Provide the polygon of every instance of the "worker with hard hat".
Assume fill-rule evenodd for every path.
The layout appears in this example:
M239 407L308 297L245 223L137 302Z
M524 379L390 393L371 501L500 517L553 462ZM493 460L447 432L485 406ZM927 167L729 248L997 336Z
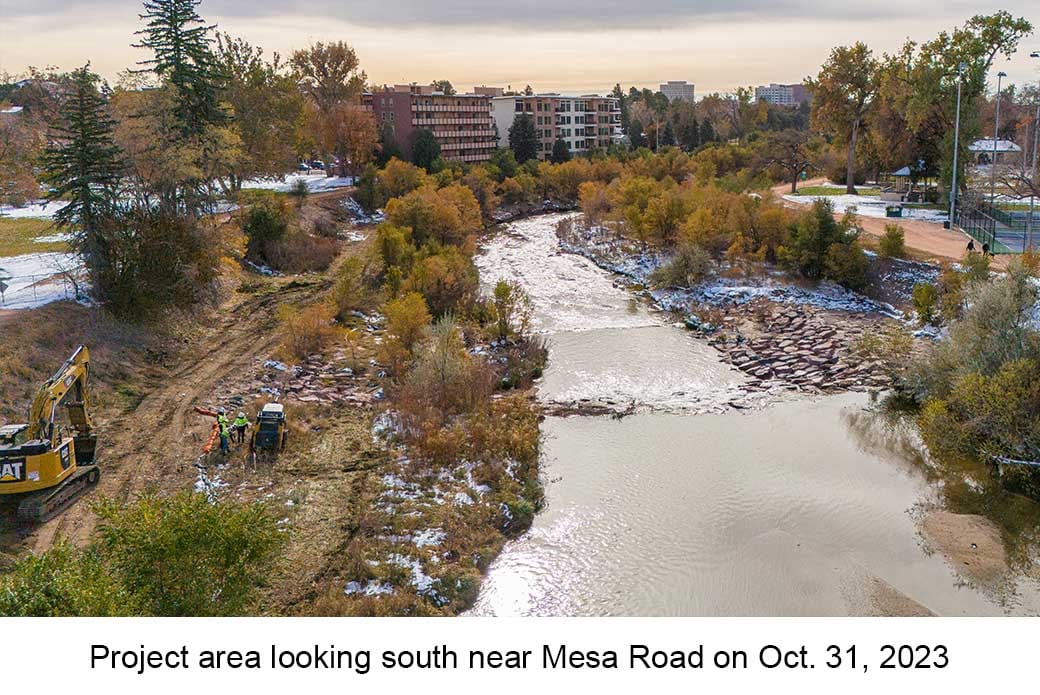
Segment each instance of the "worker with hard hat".
M246 430L250 425L250 423L244 412L239 412L238 415L232 424L233 432L236 443L240 444L244 443Z

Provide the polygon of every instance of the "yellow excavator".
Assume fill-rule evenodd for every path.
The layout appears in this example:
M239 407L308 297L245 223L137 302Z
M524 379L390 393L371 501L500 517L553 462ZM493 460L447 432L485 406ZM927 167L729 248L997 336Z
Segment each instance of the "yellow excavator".
M96 438L89 413L87 380L89 363L89 351L82 345L38 391L31 406L28 424L0 425L0 500L9 499L18 502L18 519L39 523L47 520L65 508L99 482L100 471L95 461ZM55 420L64 406L69 424L64 425Z

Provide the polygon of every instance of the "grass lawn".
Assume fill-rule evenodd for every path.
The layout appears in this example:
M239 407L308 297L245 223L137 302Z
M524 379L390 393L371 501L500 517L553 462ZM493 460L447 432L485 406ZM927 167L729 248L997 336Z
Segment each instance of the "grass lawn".
M31 253L48 252L61 252L69 250L67 243L63 242L38 243L34 241L37 237L52 236L58 234L50 220L27 218L14 218L0 217L0 257L14 256Z
M797 195L812 196L832 196L845 195L845 188L825 186L806 186L798 189ZM875 187L861 186L856 186L857 194L867 196L876 196L880 195L880 189Z

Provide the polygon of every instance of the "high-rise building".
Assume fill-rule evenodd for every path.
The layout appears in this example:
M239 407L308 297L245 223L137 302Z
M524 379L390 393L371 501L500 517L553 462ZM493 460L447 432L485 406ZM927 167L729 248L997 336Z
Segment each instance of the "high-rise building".
M771 83L770 85L756 87L755 94L757 101L765 101L771 104L785 106L798 106L805 102L811 102L811 95L803 84L781 84Z
M574 155L594 149L604 149L622 140L620 103L617 98L596 95L566 96L558 94L535 94L497 97L493 99L494 118L499 134L498 146L507 147L509 130L518 115L526 114L532 118L539 141L538 155L540 160L548 158L557 139L562 139Z
M685 81L669 81L660 85L660 92L664 94L671 102L680 101L685 101L692 104L695 100L695 86Z
M422 129L430 129L439 144L443 159L467 162L481 162L489 160L497 145L497 138L492 110L492 96L488 94L460 94L448 96L428 85L396 85L364 94L364 104L370 107L380 129L389 126L401 151L410 159L417 132Z

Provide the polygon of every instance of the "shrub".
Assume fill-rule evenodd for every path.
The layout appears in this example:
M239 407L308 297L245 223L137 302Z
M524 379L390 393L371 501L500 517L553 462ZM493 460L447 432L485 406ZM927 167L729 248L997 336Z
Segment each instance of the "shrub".
M958 271L948 264L943 264L937 282L940 300L942 320L947 323L962 318L965 302L965 291L964 284L965 274Z
M123 507L108 499L97 504L99 547L112 574L135 599L142 614L161 616L216 616L239 615L246 609L256 589L272 566L282 540L275 521L259 504L247 505L223 499L210 500L203 494L184 491L169 498L150 493L131 505Z
M156 210L134 208L120 218L111 240L112 260L101 267L93 268L91 272L96 293L117 315L127 318L153 318L170 306L189 307L208 295L216 271L219 249L213 242L213 234L206 234L199 223L183 217Z
M937 319L937 307L939 296L939 292L935 285L926 282L924 283L919 283L913 288L911 300L914 308L917 314L920 325L935 324Z
M885 234L879 239L879 252L882 257L887 258L904 258L906 254L905 245L905 234L903 230L899 225L891 224L885 224Z
M32 554L16 562L11 572L0 577L0 616L224 616L245 614L273 564L283 539L274 520L262 506L220 498L212 499L201 493L183 491L169 498L149 492L133 503L125 506L104 498L92 506L99 518L97 540L83 550L62 542L38 556Z
M966 280L969 284L973 284L983 283L989 280L990 266L990 256L980 253L968 253L962 260Z
M386 208L387 219L392 225L411 229L414 242L419 247L431 240L445 245L449 244L460 245L472 234L480 229L482 217L479 203L468 188L458 185L452 185L439 189L428 186L414 191L403 197L391 199Z
M306 181L298 178L294 182L290 188L289 194L295 201L298 206L302 206L305 202L310 193L308 185Z
M493 302L498 338L504 340L513 335L522 336L526 334L530 323L532 308L529 296L519 283L503 281L498 282L493 291Z
M378 175L378 181L383 199L383 205L388 199L402 197L423 186L427 181L427 175L422 169L412 164L393 157Z
M864 252L857 242L850 243L833 243L828 249L825 264L825 277L851 290L861 290L867 283L867 274L869 267L869 262Z
M62 541L41 555L31 554L17 561L9 574L0 576L0 616L15 617L93 616L102 617L132 614L135 610L133 601L106 568L95 550L82 551Z
M914 364L913 394L921 404L928 398L944 399L962 377L972 373L988 377L997 373L1004 364L1018 360L1040 361L1040 335L1030 322L1039 293L1020 264L1012 264L1006 276L975 288L968 308L961 319L951 323L947 339L937 344Z
M369 311L373 305L373 298L366 275L366 266L360 257L352 256L344 261L337 272L336 283L333 290L333 298L337 311L337 318L344 320L352 311Z
M607 184L599 181L586 181L579 186L579 204L584 215L589 224L597 224L610 212L611 206L610 197Z
M707 277L713 272L713 265L710 255L702 246L694 243L681 243L674 256L651 275L651 282L658 287L694 287Z
M405 429L416 436L427 427L440 428L454 416L473 412L487 403L493 390L494 374L484 362L468 354L459 329L453 318L449 316L443 318L434 325L428 341L419 348L416 360L406 376L397 403L403 419Z
M298 309L288 305L281 306L278 313L282 338L282 348L287 358L293 361L300 361L319 353L331 344L338 334L337 328L333 323L334 311L329 304L321 303Z
M387 321L387 331L391 337L399 342L410 353L423 336L432 319L422 295L412 292L388 303L384 308Z
M467 313L473 305L477 297L479 289L479 276L471 258L455 247L446 247L439 252L424 259L416 264L403 286L404 291L422 294L431 313L435 316L440 317L452 312Z
M358 179L357 186L357 191L354 198L363 209L370 214L383 207L386 203L388 198L381 182L379 170L372 164L368 164Z
M386 317L387 335L379 348L379 359L388 368L391 373L398 376L402 375L412 358L414 349L422 338L432 319L422 295L412 292L389 302L384 306L383 311Z
M256 262L263 263L268 263L268 251L273 244L284 239L288 231L289 225L289 212L284 200L271 195L258 199L248 210L243 225L243 231L247 238L247 257Z
M340 247L335 239L314 236L298 230L285 238L269 244L266 252L268 265L277 270L290 273L321 272L327 270L337 255Z

